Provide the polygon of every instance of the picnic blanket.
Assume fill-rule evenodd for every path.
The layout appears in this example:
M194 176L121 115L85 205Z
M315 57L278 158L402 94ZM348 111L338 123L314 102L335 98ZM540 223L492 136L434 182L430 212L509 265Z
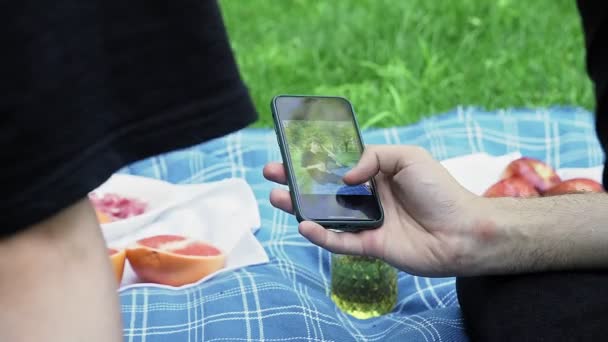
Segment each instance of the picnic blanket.
M274 185L262 178L262 166L268 162L281 160L273 130L249 128L209 142L183 150L147 159L124 168L119 172L156 178L175 183L197 183L214 181L234 177L243 178L252 186L259 205L263 225L256 235L269 255L270 263L245 268L219 276L195 287L179 290L142 287L120 292L125 341L467 341L452 278L425 278L399 273L399 291L398 304L390 314L369 320L358 320L341 312L329 298L330 270L330 253L311 244L297 233L297 220L271 206L268 200L270 190ZM423 120L412 126L368 130L363 133L365 144L413 144L425 147L439 160L480 152L499 155L515 152L544 160L556 167L594 167L602 164L604 156L595 135L593 117L589 112L576 108L523 109L488 112L474 108L458 108L453 111Z

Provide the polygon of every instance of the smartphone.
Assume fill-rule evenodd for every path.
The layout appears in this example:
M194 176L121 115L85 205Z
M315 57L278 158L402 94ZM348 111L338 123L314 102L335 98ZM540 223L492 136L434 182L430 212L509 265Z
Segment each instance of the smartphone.
M355 185L346 185L343 181L343 176L358 163L364 148L363 142L352 105L348 100L342 97L327 96L279 95L272 98L271 107L275 129L286 173L295 215L298 221L313 221L328 229L342 231L357 231L376 228L382 225L384 218L383 210L373 179L363 184Z

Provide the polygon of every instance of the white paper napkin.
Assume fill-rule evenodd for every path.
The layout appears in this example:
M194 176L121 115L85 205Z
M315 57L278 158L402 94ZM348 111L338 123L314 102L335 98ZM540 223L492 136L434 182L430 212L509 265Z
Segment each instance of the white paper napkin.
M482 195L490 186L499 181L502 173L510 162L521 157L519 152L498 156L494 156L484 153L479 153L448 159L441 161L444 166L462 185L470 191L478 195ZM588 168L564 168L556 170L557 174L564 180L580 177L589 178L601 183L602 177L603 166Z
M177 185L145 177L118 174L113 176L95 191L100 194L107 193L116 193L122 196L135 198L148 202L149 209L142 215L101 226L104 236L109 247L124 248L132 244L139 239L160 234L174 234L188 236L202 240L221 249L227 256L225 268L206 277L197 283L207 280L220 273L246 266L269 262L268 256L254 234L260 227L260 217L256 199L250 187L244 180L236 178L210 183L191 185ZM121 290L142 285L126 261ZM147 283L143 285L164 287L163 285Z

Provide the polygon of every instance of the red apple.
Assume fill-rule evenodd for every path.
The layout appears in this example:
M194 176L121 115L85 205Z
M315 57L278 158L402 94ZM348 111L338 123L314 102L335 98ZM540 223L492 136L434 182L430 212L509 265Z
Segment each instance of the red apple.
M510 178L514 176L520 177L535 187L536 190L541 193L558 184L561 180L552 167L539 160L527 157L523 157L511 162L506 168L501 178L504 179Z
M544 196L551 196L572 193L599 192L604 192L604 189L601 184L591 179L583 178L574 178L562 182L552 187L543 193L541 194Z
M535 197L539 196L538 191L529 183L520 177L513 177L509 178L503 179L494 184L489 188L486 191L483 195L485 197Z

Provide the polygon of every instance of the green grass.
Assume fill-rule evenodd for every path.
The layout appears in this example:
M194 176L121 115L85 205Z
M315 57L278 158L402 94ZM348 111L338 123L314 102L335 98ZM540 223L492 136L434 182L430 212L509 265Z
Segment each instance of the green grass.
M297 93L347 96L352 101L362 127L382 127L412 123L425 116L447 111L459 105L472 105L491 109L561 105L578 106L593 110L593 94L591 84L585 72L583 36L574 0L460 0L456 1L438 0L220 0L223 13L242 74L250 89L261 117L256 126L268 127L272 125L268 103L275 94Z

